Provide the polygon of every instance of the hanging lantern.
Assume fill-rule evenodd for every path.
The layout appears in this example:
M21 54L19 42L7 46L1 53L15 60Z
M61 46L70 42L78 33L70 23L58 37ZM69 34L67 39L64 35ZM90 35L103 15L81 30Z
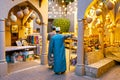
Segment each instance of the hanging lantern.
M97 9L96 11L96 15L99 16L102 14L102 10L101 9Z
M92 17L88 16L86 19L87 22L90 23L92 22Z
M36 21L37 24L40 24L41 22L39 18L37 18Z
M17 21L17 17L12 13L14 12L11 12L11 16L10 17L11 21L16 22Z
M110 11L111 10L113 9L115 5L113 1L109 0L107 3L107 7Z
M23 18L24 15L22 10L21 10L17 12L17 17L19 18Z
M32 13L30 16L31 19L34 19L36 17L35 13Z
M28 15L29 13L30 12L28 7L26 7L23 11L24 15Z

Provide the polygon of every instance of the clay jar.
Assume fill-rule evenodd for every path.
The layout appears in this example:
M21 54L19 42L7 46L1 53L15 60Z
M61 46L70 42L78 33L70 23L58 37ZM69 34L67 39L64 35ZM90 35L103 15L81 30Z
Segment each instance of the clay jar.
M10 18L12 22L16 22L17 20L17 18L13 13L12 11L11 14Z
M17 17L19 18L23 18L24 15L22 10L21 10L17 12Z
M41 22L39 18L36 18L36 23L38 24L42 23Z
M87 23L91 23L92 21L92 17L88 16L86 19Z
M109 0L107 3L107 7L110 11L111 10L113 9L115 5L113 1Z
M35 13L32 13L30 16L31 19L34 19L36 17Z
M99 16L102 14L102 10L101 9L97 9L96 11L96 15Z
M26 7L23 11L23 12L25 16L29 14L29 12L30 12L28 7Z

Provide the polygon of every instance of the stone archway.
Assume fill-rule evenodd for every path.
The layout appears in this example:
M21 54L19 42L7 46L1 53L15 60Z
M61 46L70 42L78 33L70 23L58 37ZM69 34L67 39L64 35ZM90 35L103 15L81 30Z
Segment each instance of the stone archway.
M86 20L86 16L89 12L90 7L92 8L93 5L96 6L94 10L95 10L95 15L92 16L97 16L97 21L95 23L93 22L96 19L92 17L94 20L93 20L90 26L92 27L93 25L97 27L95 28L98 30L96 30L99 37L99 41L101 45L101 52L100 54L106 53L102 51L105 51L103 50L104 48L104 38L103 38L104 36L103 31L106 29L108 29L105 31L109 31L110 28L111 30L111 28L107 27L109 28L105 28L106 27L111 24L112 24L112 30L111 31L110 36L112 36L110 39L110 41L109 41L113 47L112 43L113 45L114 41L114 35L115 34L111 33L115 31L112 31L113 30L116 28L116 25L114 24L118 23L117 26L119 25L119 17L115 15L119 15L120 14L116 14L115 10L119 10L117 6L115 5L112 10L109 9L107 4L103 1L102 4L103 2L104 6L102 6L103 13L102 11L101 15L98 16L97 14L97 10L100 9L101 6L99 0L93 1L90 0L86 3L82 2L82 3L81 5L79 0L78 2L78 26L79 24L78 31L78 44L77 57L78 55L77 63L78 61L76 68L76 74L80 75L84 75L85 74L85 67L87 71L87 64L86 66L85 63L83 62L85 62L84 58L85 58L83 43L84 26L84 20ZM108 17L110 17L112 21L111 23L106 25L105 22L106 21L107 21L106 19L107 15L111 15ZM102 60L104 58L106 58L105 55L105 54L102 57L102 59L99 60ZM118 1L115 3L119 5L120 2ZM107 64L104 60L103 62L106 64ZM106 71L102 70L103 72L102 74ZM94 72L90 73L90 75L94 74L92 73ZM81 15L79 12L79 11L81 11ZM100 18L100 22L99 24L99 20ZM107 69L106 69L107 71L110 67ZM116 21L116 22L114 21L115 19ZM107 35L108 36L109 38L109 35ZM118 37L117 39L119 40ZM100 55L98 56L101 57ZM89 72L86 72L86 74L87 73ZM100 72L100 74L99 77L101 74ZM96 55L98 55L97 53ZM91 57L93 57L92 55ZM95 58L97 58L96 56ZM112 64L111 66L113 66ZM119 30L119 27L118 28Z
M43 5L39 6L39 4L35 5L37 3L33 1L34 2L26 0L22 0L18 1L20 0L16 1L18 0L14 1L9 1L7 2L3 0L4 1L1 1L0 5L2 5L2 7L0 9L1 11L4 7L4 11L0 12L0 36L3 38L0 38L1 43L0 44L0 76L6 75L7 73L7 65L5 57L5 41L6 43L5 39L6 41L5 36L5 26L6 28L5 23L5 19L3 18L9 18L6 16L9 16L10 12L9 14L10 9L11 9L16 6L13 5L17 5L23 3L28 3L36 12L39 16L39 18L41 19L42 25L41 23L42 28L42 32L43 34L42 35L44 40L43 40L42 44L44 44L45 44L45 45L43 45L43 48L45 48L46 42L45 35L46 37L47 32L46 25L47 25L47 21L46 16L44 19L43 15L44 16L43 14L43 9L42 11ZM45 13L44 14L47 14L47 10L47 6L45 3L44 7L46 10L44 10ZM43 51L45 56L46 56L45 51L46 53L46 49L44 49L45 50L41 50ZM47 4L47 0L43 1L43 3L46 2ZM41 9L42 13L41 15L40 11ZM44 24L45 22L46 24ZM45 29L44 27L45 25ZM7 42L9 42L8 40ZM43 55L42 57L44 57ZM44 61L46 61L45 59Z
M38 25L35 25L35 26L38 26L39 27L42 28L43 25L43 18L42 15L39 10L31 2L28 1L24 1L20 3L13 6L9 11L8 14L7 20L11 21L11 25L6 27L6 28L9 28L10 29L10 33L6 32L6 35L7 35L6 40L8 40L7 38L11 39L11 41L9 41L10 43L7 42L7 41L6 42L7 42L7 44L9 44L9 47L10 45L14 46L14 44L12 45L12 44L10 44L10 43L12 43L11 41L15 41L11 39L12 35L10 35L11 34L11 28L10 28L12 26L12 23L14 25L14 24L17 24L19 28L19 33L17 34L19 36L17 39L24 37L24 35L27 35L23 33L27 33L22 30L22 28L27 27L27 25L26 24L29 23L32 20L33 20L32 22L35 23L35 20L36 18L39 18L42 24L39 25L39 24ZM15 15L17 17L17 22L14 22L10 18L11 17L11 13L13 13L13 15ZM22 18L19 18L17 15L18 12L22 11L23 17ZM28 12L30 13L26 15L24 14L24 11L25 9L28 8ZM30 18L31 15L33 14L33 17L36 17L33 19ZM33 27L34 27L34 24L33 24ZM21 33L21 35L19 33ZM9 36L11 36L10 38ZM36 16L36 15L38 15ZM33 21L34 21L34 22ZM33 30L32 30L33 31ZM9 35L9 36L8 35Z

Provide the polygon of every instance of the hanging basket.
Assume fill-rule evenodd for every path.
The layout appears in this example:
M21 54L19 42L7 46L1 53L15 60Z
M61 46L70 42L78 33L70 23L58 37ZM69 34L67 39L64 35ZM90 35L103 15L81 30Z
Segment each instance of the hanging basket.
M36 17L35 13L32 13L30 16L30 17L32 20Z

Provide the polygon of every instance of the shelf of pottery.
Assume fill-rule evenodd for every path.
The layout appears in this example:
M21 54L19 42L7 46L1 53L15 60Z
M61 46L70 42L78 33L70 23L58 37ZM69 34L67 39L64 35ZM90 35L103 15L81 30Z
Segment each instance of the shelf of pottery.
M90 52L97 50L98 50L102 47L101 46L99 42L99 36L97 35L92 35L88 37L84 37L84 49L85 53Z

